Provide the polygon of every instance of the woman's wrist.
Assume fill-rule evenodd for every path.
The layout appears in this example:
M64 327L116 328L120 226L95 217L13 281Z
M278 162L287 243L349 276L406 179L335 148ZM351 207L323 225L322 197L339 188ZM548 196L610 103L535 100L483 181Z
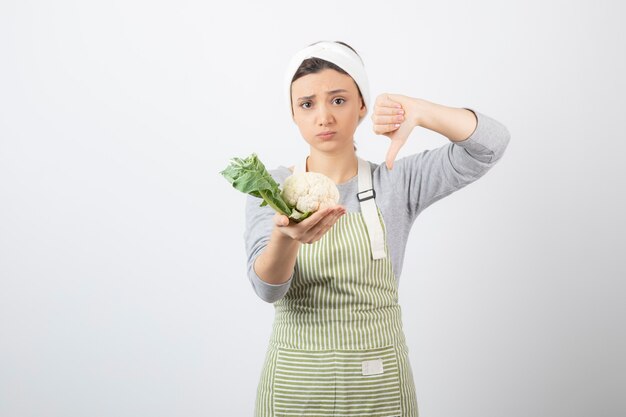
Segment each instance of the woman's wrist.
M264 250L258 256L254 264L254 268L255 272L260 279L270 284L276 285L286 283L293 272L300 243L278 230L278 226L274 226L268 243Z
M271 238L276 244L276 245L281 247L281 249L286 249L291 246L296 245L294 246L299 246L300 242L283 232L278 229L282 226L275 225L273 229Z
M428 101L420 98L413 98L411 105L411 115L414 126L424 127L429 113L434 103Z

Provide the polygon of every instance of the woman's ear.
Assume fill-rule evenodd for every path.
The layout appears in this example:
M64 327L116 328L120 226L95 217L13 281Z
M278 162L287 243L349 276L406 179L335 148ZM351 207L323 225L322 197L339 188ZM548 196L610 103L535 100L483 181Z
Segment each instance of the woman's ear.
M361 101L362 105L359 112L359 117L362 118L367 114L367 107L366 107L364 102L361 98Z

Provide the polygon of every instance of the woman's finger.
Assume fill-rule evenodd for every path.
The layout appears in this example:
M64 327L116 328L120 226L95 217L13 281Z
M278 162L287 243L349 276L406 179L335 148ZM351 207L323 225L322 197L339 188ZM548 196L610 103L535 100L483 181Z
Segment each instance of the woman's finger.
M378 106L378 105L374 107L374 114L387 115L389 115L404 114L404 110L395 106L386 106L388 107L382 106Z
M319 210L314 213L309 217L297 224L303 234L308 233L309 230L317 225L321 221L330 213L336 208L334 207L328 207L324 209Z
M390 107L393 108L400 108L402 107L400 103L396 101L395 101L387 94L383 94L379 96L378 97L376 101L376 106Z
M329 216L317 225L317 226L310 230L310 235L309 237L311 242L314 242L320 239L335 223L345 212L337 212Z
M389 170L393 169L393 165L397 155L399 151L404 144L404 142L399 140L392 140L386 156L386 165Z
M382 115L374 113L372 116L372 121L376 124L394 124L401 123L405 120L404 115L400 114L392 115Z
M321 229L325 228L328 224L334 222L333 219L334 218L341 215L345 213L345 208L341 207L336 207L330 211L326 216L315 225L306 232L309 233L315 234Z
M383 134L391 132L396 130L400 128L400 124L382 124L380 125L375 125L374 124L373 129L376 134Z

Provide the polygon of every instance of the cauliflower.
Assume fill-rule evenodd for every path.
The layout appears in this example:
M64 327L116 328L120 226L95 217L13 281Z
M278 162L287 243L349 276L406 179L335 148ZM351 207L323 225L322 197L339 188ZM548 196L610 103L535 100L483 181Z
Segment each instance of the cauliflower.
M294 174L285 179L282 194L283 198L291 207L295 207L300 213L306 214L314 212L337 204L340 196L337 188L334 182L329 178L321 173L309 172Z

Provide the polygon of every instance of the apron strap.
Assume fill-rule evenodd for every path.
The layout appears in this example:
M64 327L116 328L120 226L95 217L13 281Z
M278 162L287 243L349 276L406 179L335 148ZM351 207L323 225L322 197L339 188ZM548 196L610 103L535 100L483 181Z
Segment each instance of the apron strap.
M386 257L383 230L378 214L377 206L375 202L376 193L372 186L372 176L369 162L358 157L358 190L357 197L360 203L361 211L368 231L372 255L372 259L381 259Z
M368 232L370 242L372 257L374 259L381 259L386 257L384 237L383 229L378 214L377 206L375 202L376 193L372 186L372 179L370 166L369 162L364 160L357 156L358 162L358 190L357 197L360 203L361 212ZM302 173L306 172L306 157L304 162L294 166L294 173Z

